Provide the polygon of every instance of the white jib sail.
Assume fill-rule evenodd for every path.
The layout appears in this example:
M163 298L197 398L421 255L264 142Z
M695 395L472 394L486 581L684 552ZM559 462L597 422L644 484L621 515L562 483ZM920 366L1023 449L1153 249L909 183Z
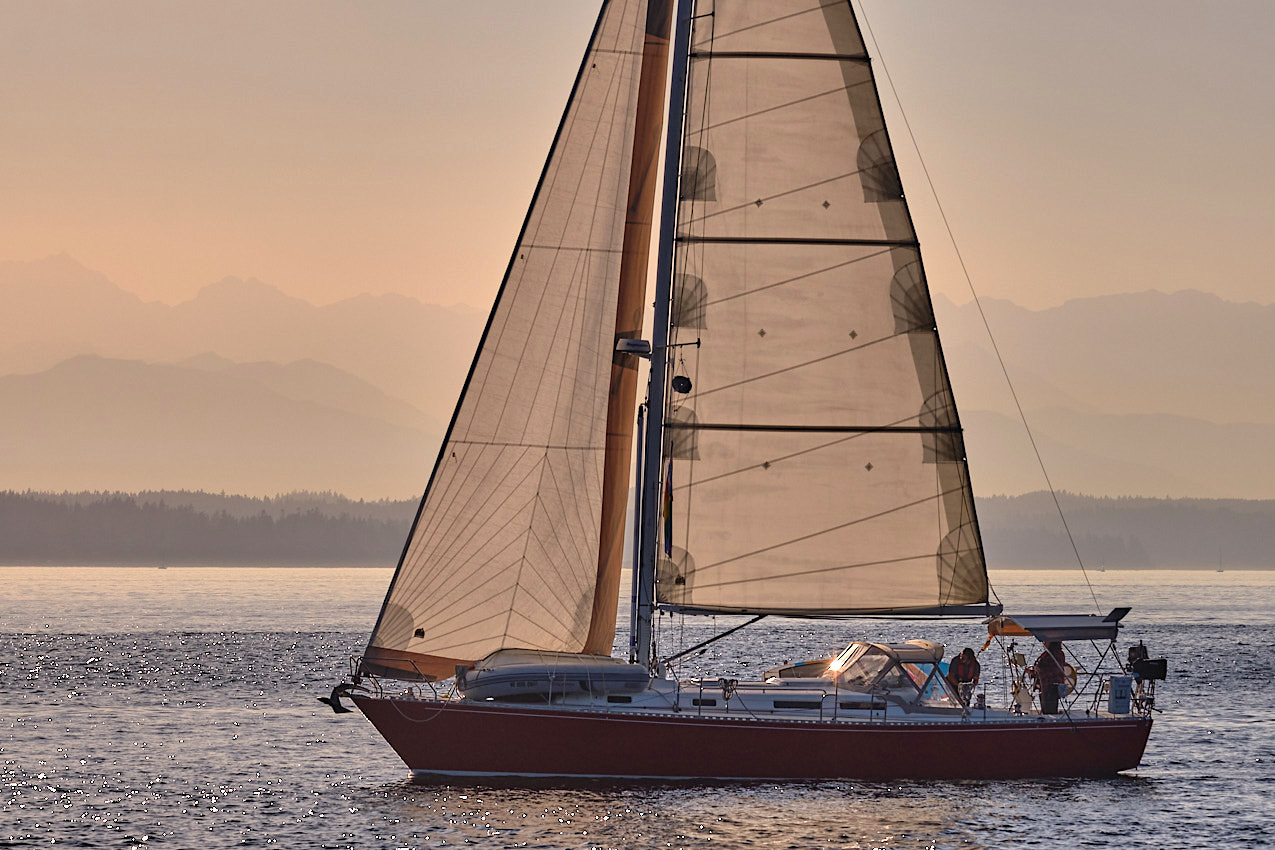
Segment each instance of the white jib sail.
M986 602L987 584L961 437L917 245L865 49L849 2L715 0L698 4L691 57L672 321L674 342L702 340L702 348L677 348L669 371L692 379L692 392L673 396L666 433L672 454L672 535L658 572L658 598L662 603L710 610L821 614L915 610Z
M645 0L616 0L605 4L448 435L365 658L367 669L447 677L454 663L471 662L506 646L579 652L589 629L596 574L608 390L614 347L616 299L646 6ZM404 663L377 664L391 658Z

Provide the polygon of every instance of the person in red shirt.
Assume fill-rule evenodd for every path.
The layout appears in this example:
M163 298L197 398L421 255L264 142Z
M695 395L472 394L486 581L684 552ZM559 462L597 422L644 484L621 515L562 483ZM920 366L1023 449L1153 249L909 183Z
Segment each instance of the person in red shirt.
M1037 659L1034 666L1034 674L1040 689L1041 714L1057 714L1060 696L1059 686L1067 680L1064 669L1065 661L1061 642L1051 641L1046 644L1046 649Z

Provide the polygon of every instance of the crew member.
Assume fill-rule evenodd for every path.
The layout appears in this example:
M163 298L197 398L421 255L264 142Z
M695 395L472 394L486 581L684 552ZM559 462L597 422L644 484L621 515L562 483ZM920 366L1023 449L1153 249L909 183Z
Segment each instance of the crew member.
M973 691L979 680L981 668L972 648L966 647L950 664L945 678L953 691L957 693L963 704L968 705L972 696Z
M1064 653L1061 642L1053 641L1046 643L1046 649L1037 659L1034 666L1034 675L1040 688L1041 714L1057 714L1060 696L1060 686L1066 682Z

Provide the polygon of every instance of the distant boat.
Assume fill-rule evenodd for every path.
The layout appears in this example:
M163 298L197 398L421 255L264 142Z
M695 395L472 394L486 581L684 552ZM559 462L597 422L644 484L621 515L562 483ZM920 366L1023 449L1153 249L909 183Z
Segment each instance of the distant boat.
M1152 725L1147 697L1130 700L1126 679L1091 677L1111 694L1072 693L1056 716L1036 712L1018 638L1115 642L1123 614L991 619L988 638L1000 640L1019 698L997 709L945 677L941 643L854 641L835 657L773 668L761 681L668 677L683 655L658 646L651 624L656 612L763 617L994 616L963 444L921 259L864 43L849 2L612 0L604 2L558 132L380 615L350 683L333 694L350 696L417 776L446 775L887 779L1106 776L1138 766ZM634 435L638 441L637 548L629 658L612 658ZM641 331L652 228L657 236L654 327L649 342ZM639 362L651 363L645 404L635 413ZM661 134L673 152L658 172Z

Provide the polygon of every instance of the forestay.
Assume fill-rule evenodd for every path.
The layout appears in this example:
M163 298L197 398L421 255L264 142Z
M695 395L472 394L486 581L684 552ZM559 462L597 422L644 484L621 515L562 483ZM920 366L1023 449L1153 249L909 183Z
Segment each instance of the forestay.
M363 661L365 671L410 678L450 676L456 663L470 663L506 646L579 653L589 633L599 555L599 531L609 383L613 359L617 293L646 10L646 0L617 0L605 4L447 437Z
M670 373L692 378L692 392L674 397L667 415L666 441L672 460L672 535L661 550L657 598L667 606L718 611L826 614L913 611L986 602L988 590L960 429L937 334L923 268L863 41L848 2L718 0L698 3L690 63L672 319L674 342L702 341L702 347L675 348Z

